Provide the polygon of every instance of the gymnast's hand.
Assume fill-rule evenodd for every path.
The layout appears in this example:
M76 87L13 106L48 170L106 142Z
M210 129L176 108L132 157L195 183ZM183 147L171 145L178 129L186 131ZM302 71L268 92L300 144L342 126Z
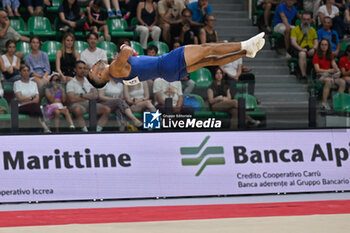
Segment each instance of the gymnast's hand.
M136 50L133 49L133 52L132 56L138 56L138 52L137 54ZM129 45L123 44L120 46L120 50L121 50L126 46L127 46Z

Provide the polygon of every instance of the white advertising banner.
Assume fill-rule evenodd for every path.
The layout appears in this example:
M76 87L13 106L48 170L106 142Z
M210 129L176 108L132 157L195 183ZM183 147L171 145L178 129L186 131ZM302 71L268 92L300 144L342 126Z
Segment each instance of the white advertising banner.
M296 130L274 131L222 132L109 134L0 136L0 202L105 199L155 197L161 197L245 194L350 190L350 161L349 157L350 130L340 129L338 130Z

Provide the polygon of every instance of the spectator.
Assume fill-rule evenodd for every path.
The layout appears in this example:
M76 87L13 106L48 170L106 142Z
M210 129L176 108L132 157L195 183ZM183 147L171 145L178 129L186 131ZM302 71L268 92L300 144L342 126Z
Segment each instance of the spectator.
M15 16L19 17L21 16L19 12L18 13L18 9L20 5L20 4L19 0L3 0L2 2L2 6L5 11L7 11L9 17L11 17Z
M56 52L56 69L60 76L62 82L65 83L71 80L74 76L74 70L76 61L78 61L80 57L79 52L75 50L75 35L70 32L68 32L64 34L62 41L62 45L61 49Z
M185 77L181 79L181 83L184 88L183 92L184 94L188 94L192 93L192 92L195 87L195 82L193 80L192 81L188 75L187 77ZM173 50L177 48L181 47L181 43L179 41L175 41L173 44Z
M4 90L3 90L1 82L0 83L0 97L2 98L4 94Z
M149 34L151 34L152 40L155 41L159 41L160 35L161 35L161 31L160 27L156 26L156 25L158 21L158 16L157 3L152 0L147 0L144 2L139 2L139 3L137 7L137 17L139 25L136 26L136 31L140 33L140 42L144 50L145 49L147 48L147 43L149 36Z
M23 4L27 9L31 17L32 16L42 16L44 15L43 10L43 6L42 8L44 1L42 0L23 0L22 2Z
M196 26L203 26L202 21L203 23L203 17L207 14L211 14L212 12L212 7L208 4L208 0L198 0L197 2L193 2L188 5L188 7L192 12L192 19L196 24Z
M119 0L103 0L103 2L107 10L108 14L109 17L113 17L117 16L118 17L122 17L122 13L120 9L119 2ZM112 3L115 8L116 13L111 9L111 5L110 1L112 1Z
M318 12L321 2L321 0L303 0L303 5L304 11L311 12L312 12L313 20L316 24L316 20L318 13Z
M226 82L230 89L231 98L232 97L234 97L237 93L237 86L236 88L237 82L239 82L246 83L248 86L247 91L248 89L248 94L253 95L254 95L255 85L255 76L254 74L249 72L250 70L249 68L244 66L242 57L238 59L223 66L220 66L220 68L223 72L226 77ZM215 68L212 72L215 76L215 72L217 72L217 67L213 67ZM234 42L234 38L233 37L230 41L230 42Z
M160 17L160 26L162 30L162 33L163 39L166 43L170 45L171 43L171 36L170 31L171 25L180 23L181 21L181 13L184 8L184 5L183 0L160 0L158 3L158 9Z
M142 126L142 122L137 119L133 114L128 104L122 99L123 97L123 91L124 87L122 83L118 82L117 84L114 79L107 83L105 87L99 90L99 99L104 102L100 102L104 105L108 106L111 110L112 113L113 111L116 115L116 121L120 131L124 131L126 126L126 121L125 116L129 118L136 127L140 127Z
M50 119L54 118L56 133L57 131L58 133L59 129L60 113L64 115L69 124L69 128L73 130L75 127L71 118L69 110L64 104L67 100L66 92L65 91L61 84L61 81L58 73L54 73L51 77L50 80L50 87L46 88L45 91L45 95L49 105L46 106L45 110L46 116L50 118Z
M198 38L195 34L195 28L192 24L192 19L191 21L192 14L191 10L187 8L185 8L181 13L181 22L177 24L172 25L171 28L171 36L174 40L175 41L179 41L182 45L193 44L198 44Z
M231 114L230 129L237 128L238 105L238 101L231 98L230 90L228 86L223 78L224 72L218 66L215 72L213 80L211 84L208 89L208 100L212 111L222 111L227 112ZM254 126L258 126L260 123L260 121L252 119L252 118L246 115L247 122Z
M22 36L15 31L10 25L10 21L9 20L6 12L1 10L0 11L0 53L2 54L6 53L6 43L8 40L12 40L16 42L21 41L29 42L30 40L28 37ZM23 58L23 54L19 52L17 52L16 55L22 59Z
M322 98L321 108L325 110L331 110L331 109L327 101L332 85L335 84L339 86L338 92L343 93L345 89L345 80L340 78L340 72L334 58L332 54L330 43L327 39L320 39L316 53L313 58L314 69L316 73L317 77L317 82L324 84Z
M76 31L83 31L83 30L85 23L85 15L79 6L77 0L63 0L63 1L58 10L59 18L57 26L57 29L62 32L65 32L70 31L74 33Z
M48 84L49 82L49 74L51 73L49 59L47 53L40 50L40 42L39 37L35 36L30 39L30 45L31 51L26 57L25 62L30 68L30 76L33 77L33 81L37 83L40 94L43 89L44 85Z
M15 82L13 88L14 92L19 103L19 108L18 112L21 114L25 114L36 117L39 117L39 122L43 128L45 133L51 133L50 129L42 119L43 116L40 108L38 87L35 83L29 79L30 69L29 65L24 64L20 68L21 79Z
M83 115L88 112L89 106L89 100L97 98L98 94L97 90L89 83L85 76L86 70L85 71L86 64L82 61L77 61L75 69L75 77L67 83L66 91L67 90L68 99L71 104L70 110L75 116L77 120L79 125L82 129L83 132L88 132ZM96 131L101 132L104 126L108 121L110 112L110 108L99 103L97 103L97 114L102 116L98 119Z
M332 28L332 21L330 17L327 16L323 18L323 21L322 28L320 28L317 32L317 34L318 40L325 39L326 39L330 42L333 56L337 57L339 55L340 49L340 41L338 35L338 33L334 30L330 29Z
M208 14L204 17L204 23L205 25L200 31L199 37L200 41L201 44L208 43L219 43L218 34L214 29L216 19L215 19L214 15Z
M344 20L346 24L347 28L347 34L349 34L350 24L350 4L348 4L344 12Z
M348 1L344 0L335 0L334 5L335 3L335 7L336 5L340 11L344 11L345 9L345 7L347 3L346 2Z
M84 50L81 54L81 60L85 62L88 67L91 68L97 61L101 60L107 63L108 61L106 53L106 51L97 47L98 38L98 34L94 32L90 32L87 36L88 48Z
M344 80L345 80L348 87L348 92L350 95L350 45L348 45L345 52L346 54L345 56L341 57L341 59L339 61L339 67L341 70L342 76Z
M90 5L90 6L85 8L87 13L89 26L91 31L96 32L94 33L103 32L104 34L104 39L107 41L111 41L111 37L109 33L108 27L106 23L108 16L107 12L105 10L101 9L102 5L102 0L94 0ZM99 40L103 39L103 37L102 36ZM118 3L118 0L114 0L117 1ZM109 2L109 0L106 1Z
M128 20L133 19L131 18L136 17L136 12L137 6L139 2L139 0L119 0L120 7L125 9L126 10L126 14L123 17L123 19Z
M19 73L19 71L21 61L15 54L16 48L16 44L13 40L8 40L6 43L6 54L2 55L0 59L0 68L6 81L14 82L22 78Z
M125 86L124 90L124 94L125 100L130 106L132 112L136 112L141 113L144 111L156 111L156 109L152 103L150 99L149 90L147 83L148 82L142 82L138 84L133 86Z
M339 38L341 38L343 37L343 33L345 30L346 26L344 21L339 15L339 11L338 7L334 5L334 0L324 0L324 4L326 5L321 6L319 9L318 15L320 19L320 22L324 23L324 17L328 16L329 17L332 19L333 24L333 28L336 32L337 31Z
M193 115L194 111L193 107L185 106L184 107L184 103L182 90L182 86L180 81L169 82L162 78L157 78L154 82L153 88L153 92L155 96L155 98L156 108L160 110L160 112L165 113L166 113L166 107L167 107L165 102L167 98L171 98L172 100L172 113L177 114L188 114Z
M274 17L274 29L273 27L274 32L280 33L280 34L284 35L285 45L287 52L288 52L289 51L290 43L290 35L292 27L292 22L294 19L298 14L297 10L294 5L295 1L296 0L285 0L285 2L278 5ZM287 53L287 57L289 57L288 53Z
M311 25L312 18L311 13L306 12L302 14L301 24L293 28L291 32L291 56L298 58L299 67L302 75L302 79L306 80L307 70L307 57L313 57L316 51L317 47L317 36L316 31Z
M271 33L272 31L270 25L270 20L271 10L274 10L279 3L279 1L277 0L257 0L257 8L260 9L264 10L264 29L267 33Z

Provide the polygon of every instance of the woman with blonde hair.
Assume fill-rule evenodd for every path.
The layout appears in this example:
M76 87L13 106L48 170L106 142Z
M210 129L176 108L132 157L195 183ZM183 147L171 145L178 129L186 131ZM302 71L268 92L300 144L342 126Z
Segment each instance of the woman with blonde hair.
M75 75L74 70L76 62L76 61L80 59L80 55L79 55L78 51L75 50L75 37L73 33L69 32L68 32L64 34L62 41L62 48L56 52L56 69L59 74L61 78L63 83L65 83L71 80Z

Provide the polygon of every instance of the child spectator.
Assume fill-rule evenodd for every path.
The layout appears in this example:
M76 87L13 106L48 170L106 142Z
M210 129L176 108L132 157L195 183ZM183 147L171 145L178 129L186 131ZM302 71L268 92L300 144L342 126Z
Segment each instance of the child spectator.
M68 109L64 104L67 100L66 92L65 91L61 84L61 81L58 73L53 73L55 74L51 75L50 82L51 86L45 89L45 95L49 104L49 105L46 106L45 110L46 116L50 118L50 119L54 118L56 132L60 131L59 130L59 126L60 114L63 114L66 118L69 124L69 128L71 129L75 129L70 113Z
M63 83L65 83L69 81L73 78L75 74L74 72L76 61L78 61L80 58L79 52L75 50L75 36L71 32L67 32L63 37L62 41L62 45L61 49L56 52L56 69L60 76Z
M109 33L107 24L106 23L108 16L106 11L101 9L102 5L102 0L94 0L86 10L88 18L88 22L90 27L90 30L96 33L101 32L105 33L104 34L104 39L107 41L111 41L111 37Z
M121 17L122 17L122 13L120 9L119 2L119 0L103 0L103 2L108 12L108 16L111 17L116 17L114 16ZM116 12L115 14L111 7L110 1L112 1L113 6L115 7Z

